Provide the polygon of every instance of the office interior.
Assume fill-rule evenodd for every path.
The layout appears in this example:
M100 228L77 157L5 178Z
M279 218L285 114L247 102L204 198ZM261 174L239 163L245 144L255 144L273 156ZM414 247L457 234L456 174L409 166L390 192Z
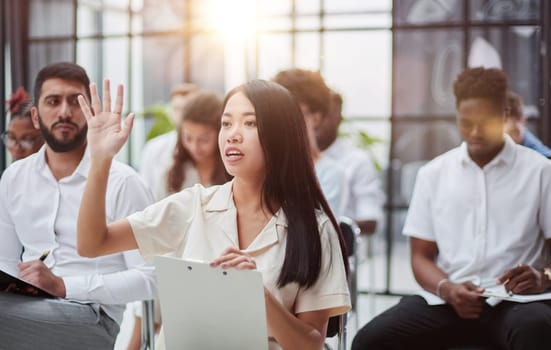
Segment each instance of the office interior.
M358 324L362 325L404 295L414 293L418 287L410 271L408 245L401 232L417 169L430 159L458 145L461 140L455 124L455 106L451 83L464 67L501 67L509 76L511 88L523 97L530 130L548 146L551 141L551 3L543 0L184 0L0 0L0 76L0 94L4 100L21 85L31 92L34 76L46 64L59 61L73 61L84 67L92 80L98 82L106 78L126 86L125 107L138 115L131 138L117 158L135 167L139 162L142 147L155 120L150 111L157 106L166 107L171 87L182 82L190 82L223 94L236 85L253 78L271 79L279 70L295 67L320 71L331 88L341 93L344 98L342 136L351 138L374 157L386 193L385 218L373 236L361 238L357 255L359 263L358 304L356 315L351 315L347 331L350 340ZM0 169L6 168L11 161L4 145L0 145ZM0 118L0 132L6 129L6 118ZM6 117L6 105L1 103L0 112Z

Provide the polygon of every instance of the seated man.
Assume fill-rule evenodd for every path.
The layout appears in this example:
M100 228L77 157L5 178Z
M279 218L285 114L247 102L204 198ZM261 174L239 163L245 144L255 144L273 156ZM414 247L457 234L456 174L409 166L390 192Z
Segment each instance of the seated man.
M416 280L425 290L421 295L406 296L396 305L375 318L358 332L351 349L402 349L405 343L410 349L443 349L461 342L503 349L546 349L551 343L551 300L522 303L503 301L490 307L483 296L484 288L501 284L509 291L519 294L542 293L551 286L551 162L532 151L513 142L503 131L506 114L507 76L499 69L474 68L463 71L454 83L459 131L464 141L460 146L436 158L420 169L403 231L405 235L410 236L412 267Z
M371 234L375 233L383 218L384 195L374 161L370 155L353 144L350 139L338 138L338 129L342 119L342 110L343 100L340 94L333 91L331 93L329 113L322 121L316 131L317 142L324 155L338 163L345 171L350 192L345 211L346 215L356 221L362 233Z
M71 63L56 63L43 68L36 77L34 90L35 104L31 109L34 127L40 130L46 144L36 153L11 165L4 173L0 182L0 269L45 291L57 298L41 298L4 292L0 294L0 347L10 349L113 349L126 302L153 298L156 292L153 266L146 266L137 251L110 255L93 259L79 257L76 248L76 232L78 212L90 165L86 142L87 124L76 97L82 95L90 99L89 77L81 67ZM106 203L107 220L112 221L144 208L152 202L152 196L137 173L123 163L115 162L111 168Z
M329 104L330 90L325 83L323 78L319 72L300 69L290 69L278 73L273 80L288 89L293 95L298 102L305 120L308 134L308 139L317 177L324 195L336 218L337 217L348 214L346 210L349 193L346 174L339 164L330 158L322 154L317 143L315 131L327 116L329 109Z
M505 126L505 130L515 142L532 149L546 157L551 159L551 149L545 145L533 134L526 128L526 117L524 113L523 102L522 98L518 95L510 91L507 98L508 104L508 114Z

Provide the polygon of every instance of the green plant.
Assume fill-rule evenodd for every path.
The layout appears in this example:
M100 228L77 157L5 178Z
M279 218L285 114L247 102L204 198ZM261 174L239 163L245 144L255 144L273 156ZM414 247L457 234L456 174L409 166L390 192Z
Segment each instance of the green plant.
M383 139L370 135L366 132L362 130L358 130L353 132L339 132L339 136L340 135L351 138L354 143L360 148L366 150L371 156L373 160L375 167L379 173L383 170L380 162L377 158L373 150L373 146L383 143L384 141Z
M171 121L169 115L169 104L154 104L147 107L145 109L141 115L145 118L153 118L153 123L146 137L147 141L155 137L166 133L174 130L174 126Z

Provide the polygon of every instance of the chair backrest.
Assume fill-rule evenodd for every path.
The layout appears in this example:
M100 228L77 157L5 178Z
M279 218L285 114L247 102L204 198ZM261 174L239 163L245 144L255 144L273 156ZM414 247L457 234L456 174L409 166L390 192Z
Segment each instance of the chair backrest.
M342 216L338 218L340 228L342 232L347 251L348 256L350 257L354 255L356 250L356 242L359 235L361 231L355 221L350 218L345 216Z

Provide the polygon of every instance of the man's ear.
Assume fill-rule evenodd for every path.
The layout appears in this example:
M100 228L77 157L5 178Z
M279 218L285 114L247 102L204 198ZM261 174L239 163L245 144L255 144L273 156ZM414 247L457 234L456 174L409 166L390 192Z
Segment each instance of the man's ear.
M33 125L35 128L35 129L39 130L40 128L38 117L38 111L36 106L32 106L34 107L31 107L31 117Z

